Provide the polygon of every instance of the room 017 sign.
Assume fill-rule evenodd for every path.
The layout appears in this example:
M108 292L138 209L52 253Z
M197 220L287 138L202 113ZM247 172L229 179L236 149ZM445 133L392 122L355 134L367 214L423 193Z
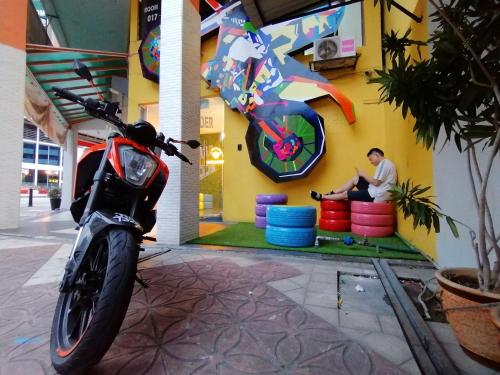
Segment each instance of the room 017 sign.
M139 27L140 39L143 40L147 35L150 29L160 23L161 15L161 0L142 0L140 4L140 23Z

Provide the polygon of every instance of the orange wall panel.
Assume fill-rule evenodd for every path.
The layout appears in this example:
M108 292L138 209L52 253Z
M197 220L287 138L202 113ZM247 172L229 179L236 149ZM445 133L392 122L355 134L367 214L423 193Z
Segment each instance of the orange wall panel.
M26 37L27 8L28 0L0 0L0 44L5 44L21 50L25 50Z

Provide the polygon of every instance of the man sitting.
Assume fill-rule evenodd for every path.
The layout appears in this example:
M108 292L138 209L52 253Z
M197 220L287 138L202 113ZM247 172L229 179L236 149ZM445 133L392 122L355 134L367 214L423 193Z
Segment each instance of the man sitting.
M390 199L390 195L389 191L396 182L397 178L396 170L394 165L390 160L385 158L382 150L378 148L371 148L367 154L367 156L372 165L377 167L373 177L368 176L366 173L356 168L356 175L339 188L328 193L323 194L313 191L310 192L311 198L319 201L323 199L326 200L348 200L352 201L381 202L386 201ZM352 190L356 186L356 191Z

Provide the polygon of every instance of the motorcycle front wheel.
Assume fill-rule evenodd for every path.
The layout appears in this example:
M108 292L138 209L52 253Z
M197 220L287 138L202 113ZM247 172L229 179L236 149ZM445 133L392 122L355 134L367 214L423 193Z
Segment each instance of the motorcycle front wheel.
M52 364L59 374L73 374L82 372L99 362L111 345L119 330L128 308L134 285L138 253L138 246L133 235L125 230L113 229L95 241L88 250L78 273L75 284L70 292L60 294L56 307L51 332L50 348Z

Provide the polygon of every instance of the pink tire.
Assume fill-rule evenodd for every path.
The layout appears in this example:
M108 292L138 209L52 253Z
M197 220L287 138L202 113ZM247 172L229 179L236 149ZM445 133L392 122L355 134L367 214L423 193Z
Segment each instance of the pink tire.
M350 211L341 211L325 210L321 210L321 218L329 220L349 220L351 219L351 215Z
M394 215L394 207L391 203L381 202L371 202L351 201L351 212L363 214L387 215Z
M352 212L351 215L351 220L353 224L368 226L394 226L394 215L370 214L363 214Z
M256 196L256 203L259 204L286 204L289 197L285 194L259 194L257 195Z
M367 226L355 224L353 223L351 226L352 233L360 236L373 237L388 237L394 235L394 230L393 226Z
M261 229L265 229L267 224L267 221L265 216L258 216L258 214L255 218L255 223L256 227Z
M350 211L350 202L348 201L339 201L325 200L321 200L320 205L322 210L339 211Z
M349 220L333 220L325 219L321 218L319 221L319 228L323 230L329 231L340 232L349 232L351 229L351 221Z

